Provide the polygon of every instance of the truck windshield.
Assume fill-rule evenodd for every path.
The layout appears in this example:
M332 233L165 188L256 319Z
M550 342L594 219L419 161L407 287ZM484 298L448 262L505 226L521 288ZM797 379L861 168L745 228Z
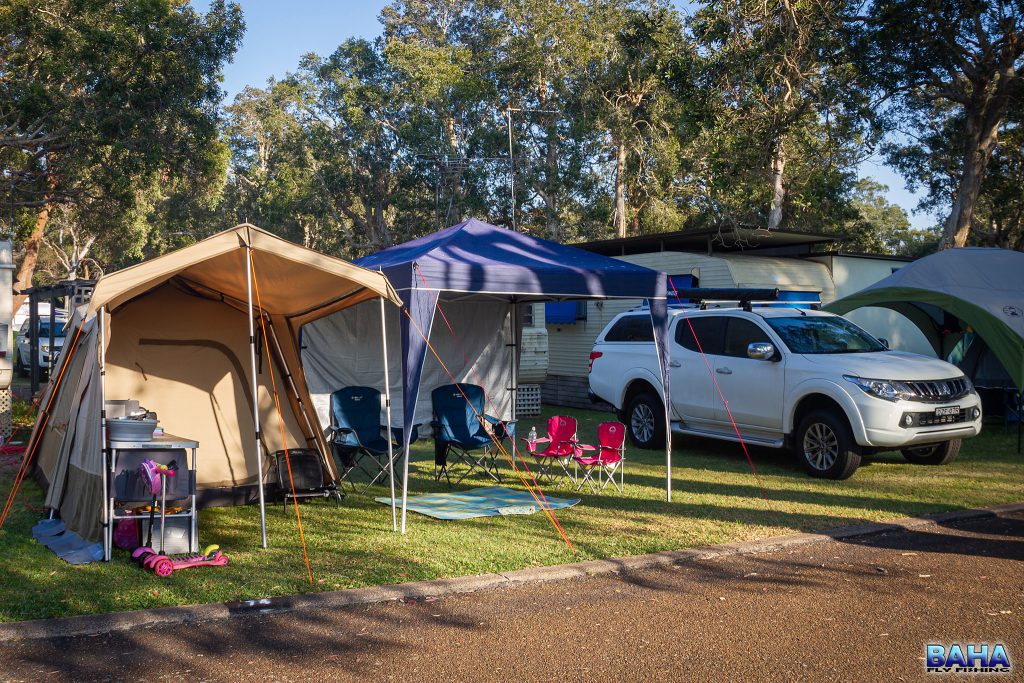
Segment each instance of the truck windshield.
M887 350L882 344L856 325L842 317L822 316L797 316L795 317L779 317L765 318L768 323L793 353L806 354L829 354L878 352Z
M65 332L63 328L64 322L60 321L57 321L54 331L54 338L65 338ZM50 334L50 328L49 324L44 324L39 327L39 339L49 338Z

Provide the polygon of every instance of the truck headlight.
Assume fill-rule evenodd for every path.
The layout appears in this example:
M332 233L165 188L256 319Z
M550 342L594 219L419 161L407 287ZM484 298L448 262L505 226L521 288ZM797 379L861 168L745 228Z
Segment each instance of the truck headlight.
M868 394L885 400L894 401L898 401L912 397L913 393L903 382L888 380L864 378L848 375L844 375L843 378L848 381L855 384Z

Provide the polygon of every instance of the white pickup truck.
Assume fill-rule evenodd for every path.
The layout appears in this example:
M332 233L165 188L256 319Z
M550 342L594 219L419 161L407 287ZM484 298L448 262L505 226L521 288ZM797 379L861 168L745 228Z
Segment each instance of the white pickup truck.
M899 448L908 461L921 464L944 464L956 457L963 439L977 435L981 428L981 403L969 379L955 366L934 358L888 350L887 346L844 318L824 312L791 308L749 308L670 309L670 372L673 432L736 441L737 428L745 442L772 447L791 447L806 470L813 476L845 480L858 468L863 454ZM638 448L663 447L665 427L660 376L649 313L637 310L620 314L602 331L593 348L589 378L591 395L613 404Z

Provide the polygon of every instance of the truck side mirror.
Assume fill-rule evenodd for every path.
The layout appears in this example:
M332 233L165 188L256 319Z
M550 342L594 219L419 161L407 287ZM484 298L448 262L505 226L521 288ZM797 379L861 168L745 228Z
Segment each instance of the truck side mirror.
M747 350L747 354L749 358L757 360L772 360L775 355L775 348L772 343L764 342L756 342L748 345Z
M891 348L890 347L889 340L885 338L879 338L878 340L887 350Z

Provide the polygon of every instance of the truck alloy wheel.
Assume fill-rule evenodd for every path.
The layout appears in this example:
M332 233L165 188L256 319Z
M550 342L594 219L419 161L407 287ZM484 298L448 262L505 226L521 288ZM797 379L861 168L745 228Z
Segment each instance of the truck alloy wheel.
M853 439L845 418L837 415L831 411L819 410L809 414L801 421L794 443L795 450L802 465L811 476L834 479L845 479L851 476L860 464L861 456L859 448Z
M631 440L637 447L647 449L655 449L663 447L665 443L665 430L663 409L660 400L651 393L642 393L632 398L627 409L628 423L628 430Z

